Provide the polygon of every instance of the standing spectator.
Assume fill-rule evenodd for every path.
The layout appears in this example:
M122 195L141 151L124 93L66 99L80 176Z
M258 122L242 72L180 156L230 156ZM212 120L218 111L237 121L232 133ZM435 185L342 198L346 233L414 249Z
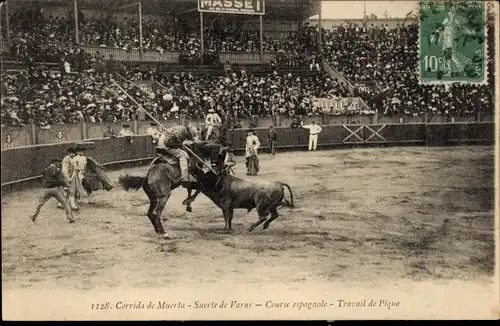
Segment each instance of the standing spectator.
M231 65L229 61L226 61L225 65L224 63L224 69L225 75L229 75L232 71Z
M273 126L270 126L268 132L267 138L269 146L269 155L275 156L275 147L277 139L277 135L275 130Z
M310 151L312 150L316 150L317 145L318 135L322 130L322 128L313 121L310 125L304 125L302 120L301 124L301 128L308 129L310 133L309 140L308 150Z
M212 133L214 129L214 127L218 127L220 126L222 122L220 117L215 111L212 107L208 112L209 112L206 117L205 120L206 126L207 124L206 140L209 140Z

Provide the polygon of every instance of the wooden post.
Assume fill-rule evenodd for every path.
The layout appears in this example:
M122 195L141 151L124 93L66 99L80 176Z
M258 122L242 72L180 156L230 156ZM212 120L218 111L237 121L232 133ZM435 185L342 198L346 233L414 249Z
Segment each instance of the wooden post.
M263 64L264 64L264 56L263 39L263 15L259 15L260 35L260 63Z
M37 145L38 143L37 138L38 140L36 129L36 125L33 123L30 124L31 130L31 145Z
M86 122L83 120L82 119L80 126L80 130L81 140L83 140L88 139L87 126Z
M7 44L10 50L11 45L10 30L10 23L8 5L8 1L4 2L5 10L5 16L6 30L6 34Z
M74 0L74 14L75 32L75 43L78 44L79 44L79 28L78 23L79 25L78 16L78 7L77 0Z
M140 1L138 5L139 19L139 32L140 50L140 59L142 62L143 58L143 34L142 11L142 2Z
M203 64L204 52L205 52L204 47L204 31L203 12L200 11L200 33L201 47L200 60L201 64Z
M319 13L319 17L318 22L319 20L318 37L318 51L321 55L322 45L322 1L320 1L319 4L320 8Z

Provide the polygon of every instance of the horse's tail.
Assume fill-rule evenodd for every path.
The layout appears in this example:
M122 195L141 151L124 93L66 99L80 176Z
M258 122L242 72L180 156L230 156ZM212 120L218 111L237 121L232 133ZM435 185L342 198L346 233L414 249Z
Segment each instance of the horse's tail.
M284 198L283 201L282 205L286 207L293 208L294 208L294 204L293 193L290 186L288 184L281 182L280 181L281 186L287 188L290 194L290 201Z
M123 188L127 191L131 189L137 190L142 187L146 180L146 176L142 177L136 176L132 176L128 174L119 177L118 181Z

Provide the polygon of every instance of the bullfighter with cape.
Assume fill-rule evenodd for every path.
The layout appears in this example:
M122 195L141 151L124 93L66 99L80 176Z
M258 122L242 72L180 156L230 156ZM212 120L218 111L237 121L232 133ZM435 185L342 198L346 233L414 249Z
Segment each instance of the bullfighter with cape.
M246 139L246 152L245 154L247 171L247 175L257 175L260 169L259 164L258 156L257 155L257 151L261 144L258 137L254 134L253 130L250 130Z
M113 184L111 180L107 177L102 166L96 160L91 157L84 156L86 149L83 143L78 145L76 151L77 155L74 159L76 163L75 165L80 173L77 178L81 180L83 188L88 197L88 202L92 204L92 195L93 191L97 191L103 189L108 191L113 188Z

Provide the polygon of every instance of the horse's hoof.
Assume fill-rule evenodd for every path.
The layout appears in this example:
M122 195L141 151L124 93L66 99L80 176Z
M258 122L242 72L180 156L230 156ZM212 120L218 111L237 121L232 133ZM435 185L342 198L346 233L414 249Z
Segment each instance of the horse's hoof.
M70 224L75 223L75 220L68 220L68 221Z
M190 207L186 207L186 211L188 212L192 212L192 208Z
M164 233L161 237L165 240L171 240L174 238L172 237L165 233L165 235Z

